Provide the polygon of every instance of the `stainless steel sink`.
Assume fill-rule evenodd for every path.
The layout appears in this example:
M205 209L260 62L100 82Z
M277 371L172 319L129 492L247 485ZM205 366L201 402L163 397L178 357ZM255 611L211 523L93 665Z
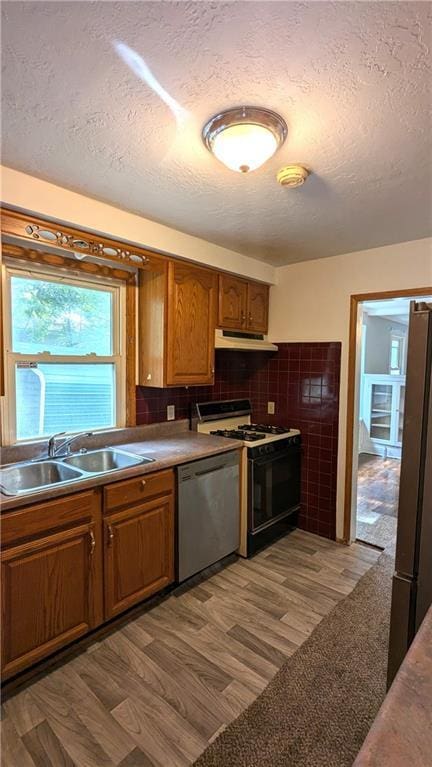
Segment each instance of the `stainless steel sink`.
M61 458L25 462L0 468L0 487L4 495L17 496L84 479L98 475L152 462L155 459L139 456L116 448L104 448Z
M75 455L62 459L62 463L68 466L77 468L87 473L96 474L108 472L123 469L137 465L153 462L153 459L132 454L122 450L113 448L104 448L95 450L80 454Z
M4 494L15 496L41 489L41 488L64 483L79 479L83 477L83 473L76 469L63 463L48 460L39 462L30 462L8 467L2 468L0 475L0 485Z

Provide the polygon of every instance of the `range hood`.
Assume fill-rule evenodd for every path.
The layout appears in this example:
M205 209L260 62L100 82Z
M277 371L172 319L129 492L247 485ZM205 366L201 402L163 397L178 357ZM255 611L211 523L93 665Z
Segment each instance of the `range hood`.
M260 334L254 334L244 333L240 331L233 331L216 329L215 334L215 349L221 349L239 351L277 351L278 347L274 344L270 343L264 335Z

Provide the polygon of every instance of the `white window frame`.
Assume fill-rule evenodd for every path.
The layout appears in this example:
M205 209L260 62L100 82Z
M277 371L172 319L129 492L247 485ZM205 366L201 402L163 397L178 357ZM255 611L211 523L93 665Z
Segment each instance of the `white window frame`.
M404 373L405 342L406 342L405 336L399 333L393 333L392 331L390 338L389 373L392 375L403 375ZM396 368L392 368L392 345L395 340L398 344L398 348L399 366Z
M81 364L113 364L115 373L115 422L112 427L95 428L89 423L88 431L103 431L109 428L121 428L125 426L126 414L125 396L126 392L126 329L125 324L126 292L125 285L118 280L90 275L78 275L74 272L61 272L57 269L42 265L38 265L31 268L5 260L2 266L3 308L5 395L2 399L2 445L9 445L44 441L48 436L43 436L18 440L16 436L16 411L15 366L18 361L43 363L48 362L62 364L70 363ZM79 287L111 291L112 297L113 335L112 356L100 356L96 353L84 355L55 355L43 352L36 354L25 354L12 351L12 327L11 282L12 275L53 281ZM77 433L69 430L67 434Z

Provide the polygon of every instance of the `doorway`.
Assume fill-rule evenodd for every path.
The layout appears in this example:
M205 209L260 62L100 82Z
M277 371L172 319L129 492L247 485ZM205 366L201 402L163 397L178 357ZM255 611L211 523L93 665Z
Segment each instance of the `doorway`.
M382 549L394 546L396 539L400 471L402 447L410 300L431 300L430 289L352 296L349 369L345 519L344 539L348 542L356 539Z

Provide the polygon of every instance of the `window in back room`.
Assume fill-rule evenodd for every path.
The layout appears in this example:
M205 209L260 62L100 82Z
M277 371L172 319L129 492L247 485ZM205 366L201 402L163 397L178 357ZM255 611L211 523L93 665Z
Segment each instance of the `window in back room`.
M73 433L83 431L109 428L124 425L124 380L122 315L121 308L124 288L113 281L78 277L64 274L60 276L45 268L31 270L6 266L4 280L6 389L3 442L8 444L45 437L57 432Z

